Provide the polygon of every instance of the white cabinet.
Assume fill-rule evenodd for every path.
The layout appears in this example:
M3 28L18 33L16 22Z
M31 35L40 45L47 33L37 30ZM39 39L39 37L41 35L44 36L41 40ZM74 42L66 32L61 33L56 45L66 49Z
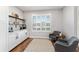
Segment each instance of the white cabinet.
M28 32L26 30L22 30L17 32L17 36L18 38L17 37L18 43L19 43L26 39L28 36L26 33Z
M27 32L27 30L21 30L17 31L9 33L9 40L8 44L9 46L8 47L9 51L20 43L28 37Z

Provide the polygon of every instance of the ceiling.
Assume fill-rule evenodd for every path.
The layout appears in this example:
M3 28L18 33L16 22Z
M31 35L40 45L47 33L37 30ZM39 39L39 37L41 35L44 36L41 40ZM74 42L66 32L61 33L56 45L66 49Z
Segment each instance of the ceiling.
M49 10L56 9L60 9L64 7L65 6L15 6L18 8L22 10L23 11L32 11L45 10Z

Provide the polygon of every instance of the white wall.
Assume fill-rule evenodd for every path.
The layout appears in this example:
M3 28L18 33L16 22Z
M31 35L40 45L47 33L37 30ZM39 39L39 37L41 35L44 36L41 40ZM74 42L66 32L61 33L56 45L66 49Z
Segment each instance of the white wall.
M6 7L2 6L0 6L0 52L3 52L8 51L8 14L9 10L7 6Z
M79 7L77 7L77 36L79 39Z
M32 14L46 14L51 13L52 21L51 19L51 23L52 27L51 25L52 32L51 30L52 33L54 30L62 31L62 23L61 25L62 17L62 11L60 10L50 10L46 11L38 11L28 12L24 12L24 17L26 21L28 31L30 36L33 37L33 36L36 37L36 36L41 37L48 37L49 33L50 32L32 32L31 28L33 27L31 27L32 23L31 22Z
M62 20L63 25L62 23L63 27L62 26L63 30L63 31L67 37L68 38L72 36L75 36L75 19L74 14L75 16L74 12L75 10L73 6L68 7L70 6L66 7L64 7L63 12L63 22Z

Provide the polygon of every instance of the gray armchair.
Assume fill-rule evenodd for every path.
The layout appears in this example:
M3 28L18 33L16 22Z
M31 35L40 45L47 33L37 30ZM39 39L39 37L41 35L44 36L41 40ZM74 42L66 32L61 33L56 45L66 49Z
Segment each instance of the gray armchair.
M56 41L55 45L54 43L55 51L58 52L75 52L78 45L78 39L76 37L72 37L68 40L64 39L65 40L60 40Z
M58 31L55 31L51 34L49 34L49 38L50 40L55 42L58 38L60 33L62 32Z

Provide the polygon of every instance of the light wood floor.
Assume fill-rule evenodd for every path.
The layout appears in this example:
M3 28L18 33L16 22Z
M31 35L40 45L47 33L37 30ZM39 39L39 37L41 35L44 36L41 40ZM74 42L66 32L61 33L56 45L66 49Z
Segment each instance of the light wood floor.
M32 38L29 38L25 40L17 46L10 51L8 52L22 52L26 49L24 48L28 48L27 47L32 40Z

